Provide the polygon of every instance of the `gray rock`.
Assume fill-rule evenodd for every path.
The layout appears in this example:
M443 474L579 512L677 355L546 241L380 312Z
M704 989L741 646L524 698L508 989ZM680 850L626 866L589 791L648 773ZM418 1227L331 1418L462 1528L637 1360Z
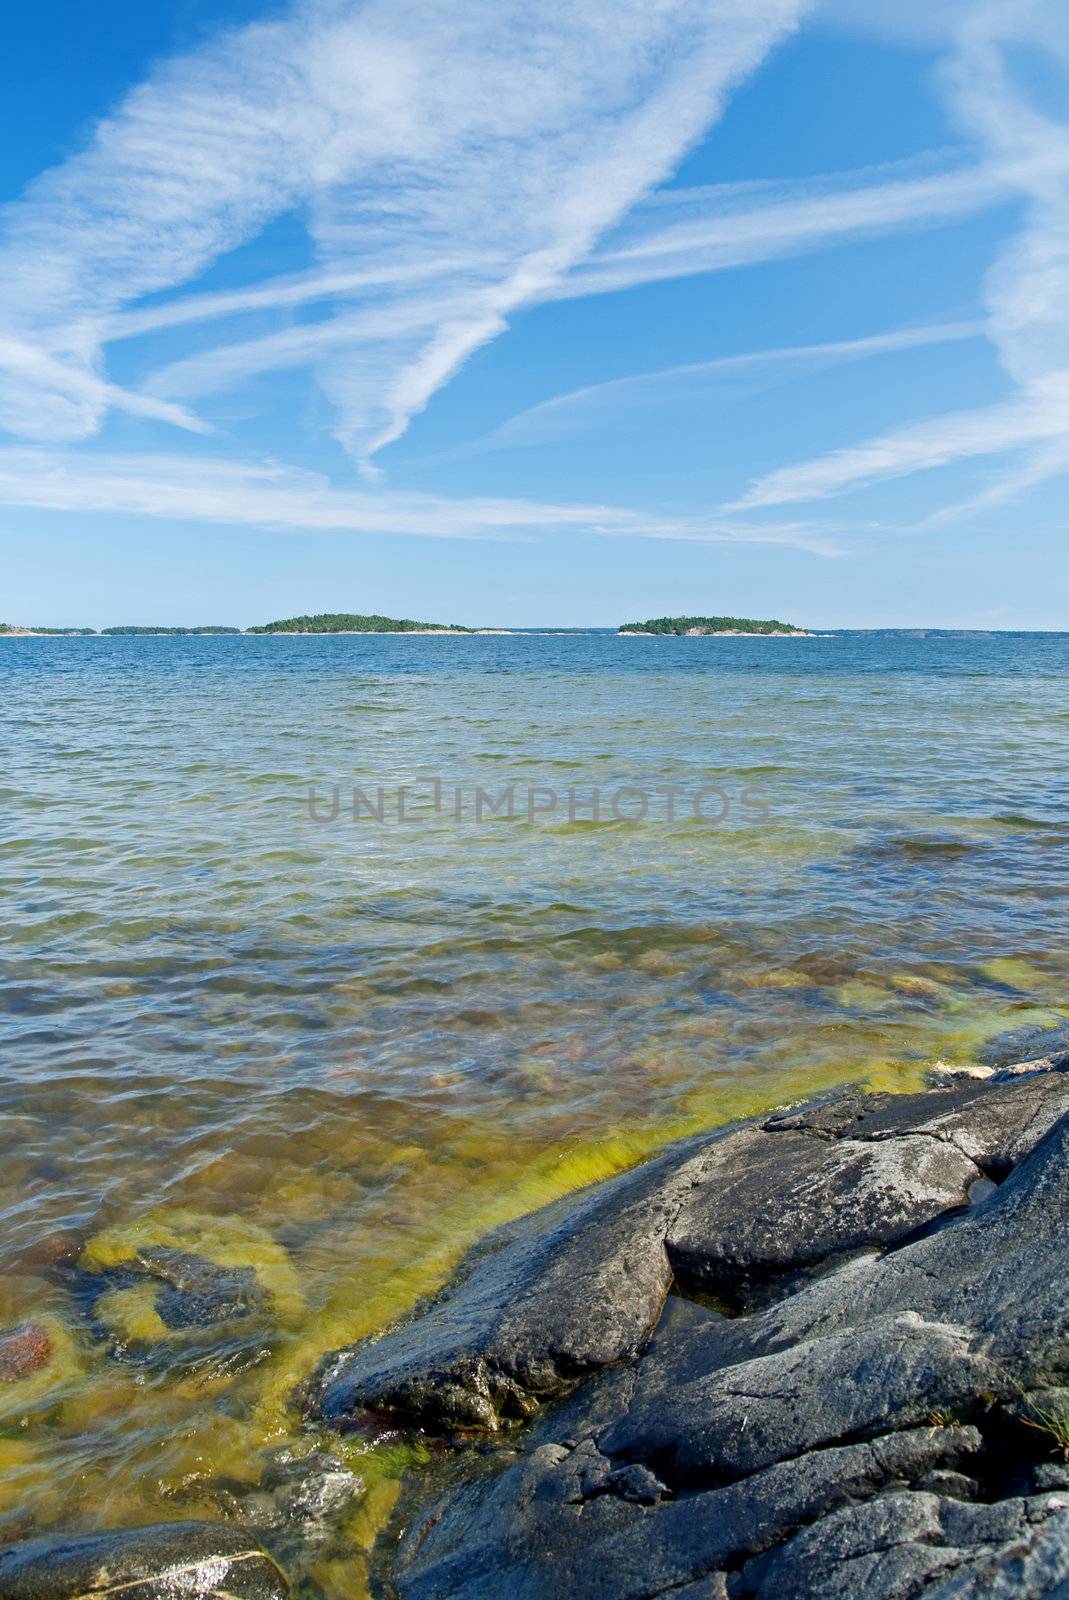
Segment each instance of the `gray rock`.
M926 1493L900 1492L877 1496L864 1504L844 1507L798 1534L752 1575L760 1579L750 1590L757 1600L848 1600L863 1593L867 1600L900 1600L929 1591L934 1583L940 1590L949 1575L986 1565L1061 1509L1053 1500L1003 1502L996 1506L967 1506Z
M465 1264L456 1283L409 1325L327 1359L303 1398L307 1409L330 1422L345 1419L363 1410L400 1412L430 1427L476 1426L495 1430L504 1419L529 1416L539 1403L588 1373L632 1358L645 1344L661 1313L672 1275L663 1240L683 1195L698 1178L705 1141L692 1141L638 1170L559 1203L496 1232Z
M924 1600L1069 1600L1069 1510L1059 1508L1036 1526L999 1548L976 1554L953 1576L922 1590Z
M265 1296L252 1267L223 1267L202 1257L156 1245L139 1250L137 1264L149 1276L160 1280L161 1287L156 1296L156 1310L167 1327L174 1329L215 1324L265 1307Z
M525 1417L583 1376L635 1356L649 1338L673 1277L699 1287L736 1288L850 1252L892 1245L968 1203L968 1187L989 1171L1003 1174L1069 1107L1069 1074L1050 1070L1003 1083L957 1083L912 1096L858 1095L686 1142L639 1168L501 1229L467 1259L452 1286L400 1328L327 1358L301 1399L310 1415L340 1423L364 1411L396 1413L427 1429L499 1428L506 1420Z
M1069 1283L1059 1265L1069 1242L1069 1116L1046 1133L1000 1187L999 1193L943 1230L885 1254L856 1259L755 1316L706 1326L689 1337L703 1346L699 1357L709 1370L847 1328L857 1328L876 1317L913 1310L928 1321L945 1321L968 1329L973 1349L1001 1365L1012 1382L1036 1388L1054 1376L1069 1333Z
M830 1443L918 1426L941 1410L969 1404L976 1395L1005 1385L997 1366L970 1348L968 1330L903 1313L874 1318L862 1325L710 1372L674 1361L669 1368L647 1376L640 1367L635 1396L625 1416L604 1430L598 1446L614 1459L657 1463L673 1485L736 1479Z
M1069 1597L1069 1497L1042 1476L1051 1441L1030 1425L1037 1405L1061 1404L1069 1343L1069 1073L1053 1070L945 1086L920 1096L847 1096L681 1145L647 1166L503 1230L468 1261L458 1282L401 1329L332 1358L307 1397L319 1415L344 1420L364 1406L398 1411L430 1429L462 1421L491 1427L557 1397L518 1448L454 1465L444 1479L409 1485L385 1554L387 1587L404 1600L650 1600L667 1595L737 1600L976 1599L990 1593ZM749 1313L729 1318L673 1295L657 1319L672 1270L687 1284L736 1293Z
M274 1458L261 1475L260 1488L269 1498L271 1506L271 1522L285 1527L295 1527L306 1539L309 1532L323 1528L364 1494L364 1480L342 1461L323 1450L314 1450L305 1456L292 1456L284 1452Z
M0 1600L79 1600L91 1596L121 1595L123 1600L283 1600L288 1593L287 1581L274 1561L241 1530L225 1524L181 1522L81 1535L59 1535L26 1541L0 1552Z
M582 1482L591 1464L593 1440L569 1450L550 1444L539 1445L496 1478L467 1484L412 1527L402 1544L392 1578L405 1600L483 1600L500 1594L518 1600L638 1600L705 1579L783 1541L795 1531L850 1500L865 1498L900 1479L968 1460L981 1446L974 1429L920 1429L868 1442L812 1452L794 1462L778 1464L731 1485L640 1506L603 1491L587 1497Z
M916 1487L920 1490L946 1497L968 1502L977 1499L979 1486L977 1480L960 1473L945 1469L935 1469L918 1480Z

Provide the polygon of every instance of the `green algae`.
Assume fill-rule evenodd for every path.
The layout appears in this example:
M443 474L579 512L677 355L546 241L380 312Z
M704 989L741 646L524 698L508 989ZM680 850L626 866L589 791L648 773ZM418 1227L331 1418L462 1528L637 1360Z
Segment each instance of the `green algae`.
M106 1291L95 1303L93 1315L113 1332L123 1344L152 1344L169 1337L171 1331L158 1313L156 1303L159 1286L154 1282L145 1282L136 1286Z
M142 1252L153 1245L197 1256L221 1267L250 1268L269 1299L274 1316L284 1325L296 1322L304 1311L305 1301L300 1282L286 1251L263 1228L237 1217L206 1216L178 1209L151 1213L132 1222L113 1226L88 1240L79 1262L85 1272L98 1273L139 1263ZM98 1316L113 1309L120 1331L129 1329L127 1337L144 1340L158 1339L169 1331L154 1309L155 1284L112 1291L98 1301Z

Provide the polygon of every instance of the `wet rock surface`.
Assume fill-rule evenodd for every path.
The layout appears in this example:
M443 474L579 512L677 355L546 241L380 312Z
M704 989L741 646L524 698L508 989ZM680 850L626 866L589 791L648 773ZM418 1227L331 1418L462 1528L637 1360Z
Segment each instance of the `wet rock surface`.
M30 1540L0 1552L0 1600L78 1600L84 1596L122 1595L125 1600L273 1600L284 1600L289 1588L277 1564L241 1529L213 1523L173 1523L74 1536L60 1536Z
M884 1249L970 1204L970 1191L979 1180L1000 1180L1069 1107L1069 1072L1053 1069L991 1082L957 1082L916 1095L854 1095L687 1141L639 1168L497 1231L467 1259L451 1287L403 1327L326 1359L303 1399L310 1414L339 1423L366 1411L396 1413L424 1427L497 1426L511 1418L527 1416L579 1378L633 1357L651 1337L672 1280L692 1290L723 1292L743 1306L781 1291L792 1277L860 1251Z
M365 1480L343 1460L320 1447L300 1456L284 1448L267 1461L256 1483L219 1480L206 1488L222 1516L228 1517L263 1538L288 1572L300 1572L313 1561L326 1557L342 1560L351 1555L338 1523L365 1494Z
M508 1418L543 1408L532 1428L510 1430L489 1453L471 1453L448 1473L410 1480L393 1531L380 1542L379 1591L402 1599L649 1600L668 1594L699 1600L796 1600L864 1594L878 1600L1069 1595L1069 1279L1069 1056L985 1082L957 1081L916 1096L846 1096L683 1144L643 1168L501 1231L467 1262L456 1283L402 1328L327 1361L304 1398L311 1411L347 1425L369 1406L430 1432L478 1424L494 1435Z

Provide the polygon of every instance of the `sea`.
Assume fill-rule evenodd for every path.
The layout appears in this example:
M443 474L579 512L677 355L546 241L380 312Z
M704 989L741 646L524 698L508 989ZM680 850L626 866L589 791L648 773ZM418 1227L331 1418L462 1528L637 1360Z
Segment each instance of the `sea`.
M0 1534L239 1514L268 1464L316 1449L340 1454L367 1488L339 1526L332 1559L309 1553L308 1572L324 1595L346 1595L423 1444L399 1437L317 1437L293 1397L327 1351L381 1331L445 1279L465 1249L498 1223L633 1163L678 1136L851 1083L884 1090L915 1089L938 1066L1021 1060L1069 1041L1069 634L940 634L922 631L790 638L628 638L605 632L462 636L11 638L0 640L2 961L0 965L0 1330L0 1370L0 1523ZM185 1290L206 1262L251 1286L256 1315L219 1315L210 1280Z

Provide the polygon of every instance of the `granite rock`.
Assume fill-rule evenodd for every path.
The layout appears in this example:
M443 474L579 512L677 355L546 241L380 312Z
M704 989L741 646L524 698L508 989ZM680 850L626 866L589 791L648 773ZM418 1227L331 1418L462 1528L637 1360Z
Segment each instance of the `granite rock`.
M226 1524L180 1522L88 1534L54 1536L29 1540L0 1552L0 1600L87 1600L91 1597L122 1596L122 1600L285 1600L289 1586L275 1563L244 1531Z

